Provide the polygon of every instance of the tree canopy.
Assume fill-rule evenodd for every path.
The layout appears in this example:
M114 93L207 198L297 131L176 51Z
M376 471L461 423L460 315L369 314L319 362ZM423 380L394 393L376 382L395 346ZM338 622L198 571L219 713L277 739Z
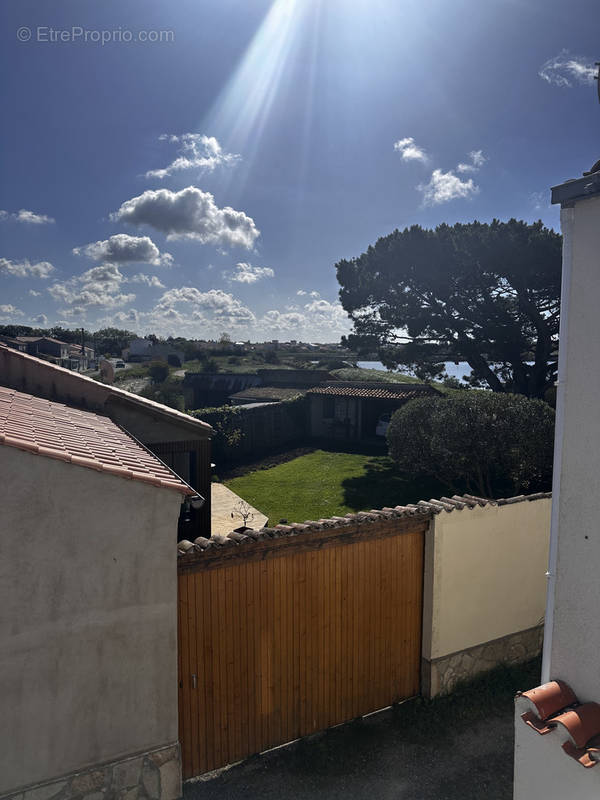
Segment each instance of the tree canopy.
M446 398L430 397L412 400L393 414L387 433L390 456L395 460L400 470L413 475L433 476L455 493L466 489L480 496L490 497L549 490L551 486L553 453L554 411L545 401L508 393L502 394L480 391L456 392Z
M387 367L408 366L422 379L443 375L445 361L466 361L473 371L469 383L499 392L514 392L533 397L543 397L556 379L560 302L561 258L561 236L540 222L530 224L512 219L507 222L443 224L432 230L415 226L384 236L359 257L336 263L342 305L354 323L354 330L346 342L353 350L376 352Z

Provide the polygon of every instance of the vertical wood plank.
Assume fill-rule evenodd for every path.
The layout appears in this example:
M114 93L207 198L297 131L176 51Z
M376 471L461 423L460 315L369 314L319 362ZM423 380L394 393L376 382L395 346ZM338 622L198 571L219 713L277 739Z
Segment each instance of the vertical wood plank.
M264 749L365 714L419 691L422 601L423 535L419 530L321 548L317 534L314 548L257 561L241 561L205 570L200 568L178 574L178 631L179 731L182 748L183 773L186 778L224 765ZM192 689L192 673L198 676L197 689Z

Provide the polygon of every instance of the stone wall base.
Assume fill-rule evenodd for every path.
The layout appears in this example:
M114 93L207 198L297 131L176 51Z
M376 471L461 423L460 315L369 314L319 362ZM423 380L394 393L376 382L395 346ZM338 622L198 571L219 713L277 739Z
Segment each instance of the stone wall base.
M502 663L514 664L534 658L541 652L543 637L543 624L530 629L516 633L439 658L431 660L423 659L422 666L422 693L426 698L451 692L458 681L467 680Z
M175 744L115 761L94 766L53 780L21 788L16 792L2 795L1 800L177 800L182 796L181 783L181 762L179 744Z

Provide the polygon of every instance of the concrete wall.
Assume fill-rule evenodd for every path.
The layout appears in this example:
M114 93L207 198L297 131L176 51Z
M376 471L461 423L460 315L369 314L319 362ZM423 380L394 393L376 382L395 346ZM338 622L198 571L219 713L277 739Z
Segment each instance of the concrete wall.
M436 514L426 540L425 565L423 640L424 678L431 695L451 689L455 681L491 667L503 660L523 660L538 653L541 644L540 627L544 618L550 523L551 499L546 497L501 505L492 505Z
M574 207L561 210L561 225L564 235L561 344L557 406L557 437L555 451L555 478L554 495L557 502L555 520L557 543L554 595L548 597L553 609L547 634L549 648L545 658L545 669L549 678L558 676L570 684L581 701L600 701L600 627L597 620L600 607L600 537L598 525L598 499L600 495L600 371L598 363L598 313L600 306L600 196L578 200Z
M0 696L2 700L2 724L0 728L0 795L26 786L170 746L177 742L177 633L175 532L181 499L179 494L0 445L0 599ZM178 768L178 759L170 768L170 793L175 797L173 770ZM102 782L97 776L81 785L92 786Z
M561 211L561 225L563 236L563 270L553 495L554 499L542 681L561 679L569 685L580 702L600 702L600 628L598 621L600 606L600 534L598 526L598 498L600 494L600 416L598 404L600 389L600 371L598 367L598 310L600 306L600 195L568 201ZM561 750L561 744L569 738L560 728L545 736L539 736L521 721L522 704L517 699L515 711L515 800L543 797L549 800L589 800L600 797L600 768L585 769Z

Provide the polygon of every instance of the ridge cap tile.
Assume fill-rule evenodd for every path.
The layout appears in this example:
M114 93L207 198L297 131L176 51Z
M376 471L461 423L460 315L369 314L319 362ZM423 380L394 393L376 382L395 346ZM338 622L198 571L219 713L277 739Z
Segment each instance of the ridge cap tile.
M439 499L433 498L428 501L422 500L415 503L365 511L349 512L343 516L334 515L316 520L307 520L303 522L280 523L273 527L264 527L260 529L246 529L243 534L234 531L227 535L213 534L208 545L199 547L200 552L211 547L219 547L236 545L249 540L257 541L267 539L275 539L294 536L307 532L339 528L353 524L358 525L383 519L422 516L430 514L439 514L443 509L449 513L455 510L461 510L466 507L470 508L501 505L502 501L477 497L466 495L455 495L451 498L444 496ZM531 499L551 498L552 492L543 492L530 495L520 495L513 499L518 502ZM183 556L187 554L178 547L178 555Z

